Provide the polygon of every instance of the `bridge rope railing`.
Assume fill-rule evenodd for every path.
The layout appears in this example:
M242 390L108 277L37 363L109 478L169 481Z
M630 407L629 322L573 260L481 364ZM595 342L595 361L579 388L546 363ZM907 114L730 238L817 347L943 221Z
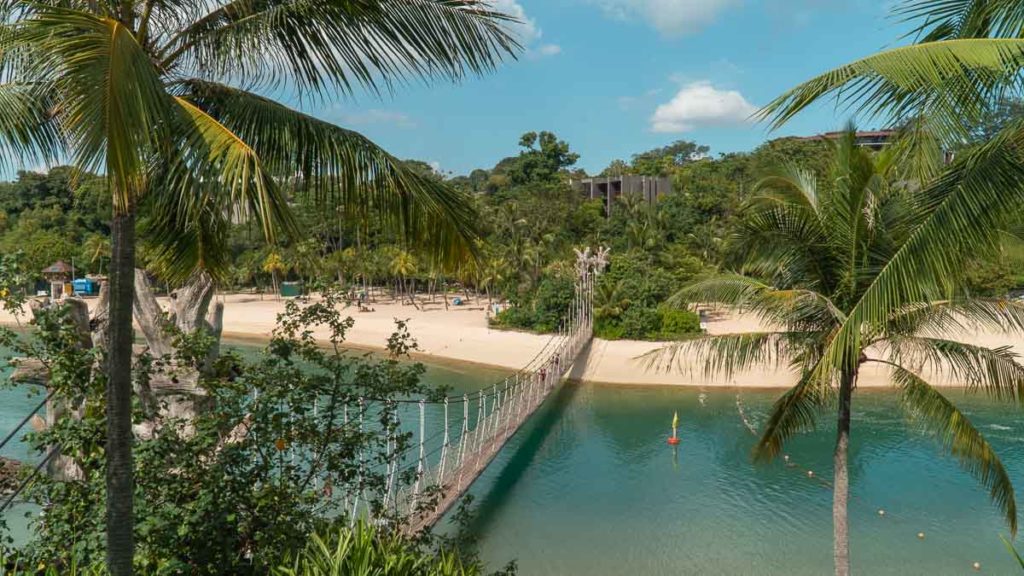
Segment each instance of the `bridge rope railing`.
M470 394L444 398L436 402L442 406L440 429L430 437L426 436L427 399L418 400L417 423L414 448L416 456L407 463L415 468L415 482L401 487L393 480L400 466L401 455L394 454L389 464L386 500L395 517L407 519L402 531L413 534L437 521L469 487L505 444L546 399L562 380L593 335L593 293L597 277L606 265L607 250L593 251L578 252L577 280L565 320L558 333L525 368L499 382ZM462 410L453 410L452 406L460 406Z

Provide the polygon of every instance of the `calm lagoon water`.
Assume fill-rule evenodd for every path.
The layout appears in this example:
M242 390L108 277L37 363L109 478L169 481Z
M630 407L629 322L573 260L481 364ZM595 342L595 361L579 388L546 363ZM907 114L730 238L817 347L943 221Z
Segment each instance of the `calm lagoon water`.
M788 449L792 464L752 465L749 455L755 439L738 414L736 392L686 389L625 387L565 384L516 436L472 488L478 515L470 529L478 535L481 555L494 569L516 559L522 575L822 575L831 571L831 454L834 428L824 414L819 431L797 438ZM861 391L856 395L851 460L851 543L855 573L869 575L973 575L972 562L982 562L982 574L1020 574L998 538L1007 528L976 482L901 416L890 393ZM1024 421L1019 410L953 390L948 393L995 445L1024 499ZM471 391L500 378L503 372L472 367L428 366L427 381L451 386L456 392ZM0 390L0 436L13 427L40 398L23 390ZM759 427L778 392L743 392L739 395L750 424ZM681 445L676 450L665 443L674 410L679 410ZM0 451L1 455L32 461L39 457L18 444ZM7 518L16 533L24 522L24 507Z
M824 417L820 431L797 438L788 449L793 465L754 466L749 457L755 439L738 415L735 392L710 390L702 403L699 391L684 389L566 385L513 441L472 488L480 512L472 529L479 535L481 555L494 568L515 558L523 575L823 575L831 572L831 492L826 483L806 476L808 468L821 479L830 479L834 427ZM855 573L869 575L973 575L972 562L981 562L983 574L1019 574L998 536L1008 531L982 489L900 415L889 392L860 392L856 396L851 459L851 544ZM994 444L1019 488L1024 495L1024 422L1019 411L955 391L949 393ZM759 426L777 393L742 392L742 403L750 423ZM677 451L665 443L674 409L679 411L682 441Z

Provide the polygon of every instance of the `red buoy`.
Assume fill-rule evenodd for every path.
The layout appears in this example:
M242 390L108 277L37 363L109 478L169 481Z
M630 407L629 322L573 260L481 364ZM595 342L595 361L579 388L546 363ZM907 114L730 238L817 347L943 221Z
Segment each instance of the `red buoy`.
M677 437L673 436L668 438L668 444L673 446L681 444L680 443L680 439Z

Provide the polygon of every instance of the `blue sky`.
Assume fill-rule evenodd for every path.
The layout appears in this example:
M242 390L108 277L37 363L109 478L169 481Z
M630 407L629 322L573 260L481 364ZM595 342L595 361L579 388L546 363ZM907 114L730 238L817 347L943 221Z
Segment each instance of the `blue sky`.
M520 134L548 129L568 141L581 156L580 166L595 173L612 161L683 138L711 146L713 154L751 149L770 137L794 134L813 134L838 128L848 119L844 112L826 104L804 113L777 133L768 134L764 126L742 121L750 111L798 83L828 69L898 43L902 29L888 12L891 0L491 0L499 9L521 15L526 23L519 29L528 53L483 78L468 78L459 85L408 86L383 99L366 95L308 110L317 116L363 133L396 155L431 162L446 172L462 174L478 167L489 168L502 158L516 153ZM864 122L861 128L873 128L878 122Z

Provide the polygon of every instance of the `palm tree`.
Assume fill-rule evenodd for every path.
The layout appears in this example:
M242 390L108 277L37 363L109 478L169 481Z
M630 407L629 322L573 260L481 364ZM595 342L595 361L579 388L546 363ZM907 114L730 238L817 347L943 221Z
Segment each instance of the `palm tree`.
M417 266L415 258L409 251L399 249L394 252L390 265L390 272L395 278L399 286L398 292L401 296L403 305L407 294L411 302L415 303L414 296L409 289L408 282L409 277L417 273Z
M89 263L98 266L98 273L103 274L103 259L111 256L111 248L110 239L101 234L93 234L85 239L83 247Z
M942 441L943 447L982 483L1014 532L1018 522L1013 485L996 453L967 417L927 380L932 377L944 377L999 398L1024 401L1024 367L1007 347L992 349L953 340L944 335L980 325L1003 330L1024 331L1024 304L1013 301L973 298L950 278L941 293L920 288L911 296L880 303L886 313L867 315L860 310L880 286L891 286L891 270L907 266L904 259L957 186L943 181L939 187L923 187L908 177L897 161L905 151L896 145L876 155L858 146L852 129L836 144L829 187L820 186L812 173L791 167L760 182L737 234L737 245L744 248L742 273L709 278L685 288L675 297L676 304L706 302L746 308L759 315L768 327L765 332L708 336L668 347L652 358L657 362L674 362L685 349L704 357L708 371L729 373L758 363L787 364L799 375L797 384L776 402L755 450L755 458L764 461L776 457L789 437L814 425L817 410L829 404L837 407L833 508L835 572L841 576L849 573L848 516L848 455L853 397L860 369L869 363L887 366L902 407ZM851 338L856 355L846 357L835 350L846 350L844 338Z
M275 296L280 297L280 285L279 276L288 272L288 268L284 263L279 251L275 249L269 252L263 262L261 267L263 271L271 275L272 283Z
M605 277L598 281L594 295L594 317L598 322L619 319L631 303L626 290L625 280L621 279L614 280Z
M947 148L959 148L988 112L1005 100L1020 99L1024 92L1020 78L1024 62L1024 3L1020 0L903 0L896 9L898 16L916 25L909 35L915 43L886 50L819 75L776 98L760 114L777 128L809 106L826 98L833 98L861 117L878 117L897 125L920 126L938 135ZM1024 121L1012 120L991 135L989 141L958 153L954 163L939 177L925 180L931 192L929 205L915 231L872 282L842 322L825 350L815 371L818 376L852 367L864 352L861 326L883 323L893 312L913 303L940 300L964 278L964 262L977 253L990 251L999 245L1001 230L1012 225L1024 208Z
M133 549L131 394L132 311L137 209L143 204L157 216L146 220L144 230L152 242L150 265L166 277L181 280L198 267L224 270L228 214L257 221L268 238L298 232L278 183L287 178L320 199L333 199L361 217L371 214L439 255L455 259L472 247L472 203L445 186L410 172L397 160L360 135L298 112L262 95L260 91L322 101L362 87L379 94L407 78L457 80L471 73L485 73L520 48L504 25L510 19L476 0L365 0L358 2L315 0L309 2L230 0L167 2L160 0L43 1L5 3L0 49L3 77L0 87L0 141L9 157L24 163L68 158L80 169L104 173L113 197L107 404L108 563L113 576L130 574Z

